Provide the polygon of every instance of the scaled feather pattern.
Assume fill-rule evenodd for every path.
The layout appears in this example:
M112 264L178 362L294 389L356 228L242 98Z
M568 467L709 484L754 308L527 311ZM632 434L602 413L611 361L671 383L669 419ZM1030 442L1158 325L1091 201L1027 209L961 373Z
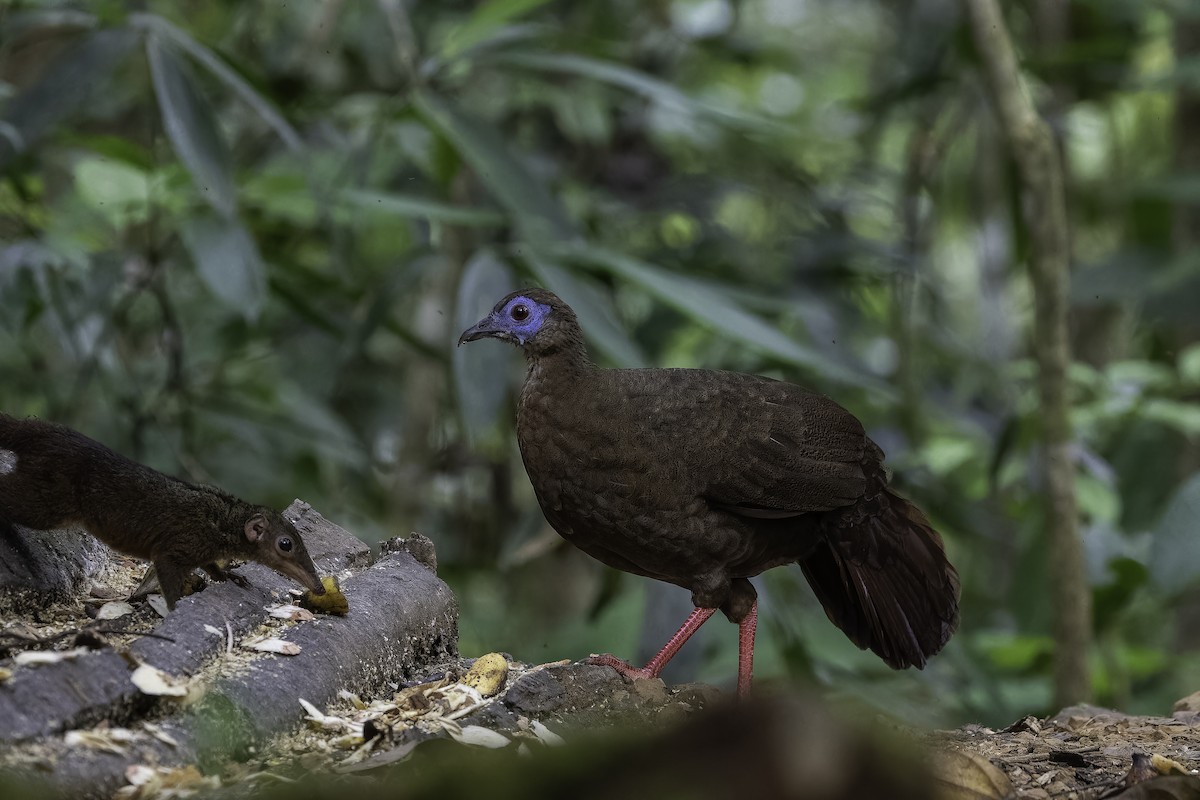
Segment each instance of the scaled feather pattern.
M688 588L698 609L720 609L732 622L744 622L756 606L755 590L747 579L775 566L798 563L828 616L859 647L871 650L893 667L921 666L946 643L958 624L959 581L939 538L923 512L889 488L882 452L851 413L827 397L782 381L741 373L694 369L600 369L588 360L581 329L571 308L546 289L525 289L503 298L488 316L462 334L460 343L494 337L522 348L529 364L518 407L517 434L523 461L545 517L564 538L606 565Z

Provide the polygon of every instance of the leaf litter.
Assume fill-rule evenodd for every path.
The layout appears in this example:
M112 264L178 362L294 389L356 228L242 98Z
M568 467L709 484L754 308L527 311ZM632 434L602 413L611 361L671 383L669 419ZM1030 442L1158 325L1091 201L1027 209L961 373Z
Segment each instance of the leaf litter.
M332 706L324 711L305 698L297 698L304 711L308 730L295 735L291 749L305 753L307 760L324 760L337 772L361 772L407 759L422 741L432 738L448 738L470 747L496 749L508 747L516 741L539 746L560 745L564 739L541 722L522 719L518 730L501 732L479 724L463 724L458 721L499 701L510 673L535 671L538 667L513 666L503 654L490 653L480 657L464 672L455 672L411 685L397 687L383 695L369 700L343 689Z
M1200 741L1194 736L1200 713L1185 705L1186 700L1178 703L1173 717L1133 716L1093 706L1073 706L1044 721L1029 716L1000 731L978 725L968 725L954 731L940 731L922 737L934 754L934 772L943 800L1017 800L1200 800L1200 777L1195 768L1200 762Z

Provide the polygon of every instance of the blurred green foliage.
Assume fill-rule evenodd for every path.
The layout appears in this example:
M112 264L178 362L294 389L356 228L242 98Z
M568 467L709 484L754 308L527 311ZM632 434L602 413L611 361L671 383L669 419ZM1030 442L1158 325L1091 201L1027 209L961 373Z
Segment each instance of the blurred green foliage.
M955 0L487 0L253 3L17 0L0 8L0 409L66 422L157 468L281 506L298 495L346 526L374 540L419 529L436 540L443 574L462 599L464 653L501 649L531 661L635 650L647 599L641 579L607 573L548 532L525 479L510 428L521 359L495 344L454 350L454 338L508 289L538 282L576 307L602 364L718 367L770 374L829 392L861 417L887 452L899 486L931 514L964 578L964 619L958 636L924 673L893 673L827 623L795 569L764 576L759 675L816 684L919 721L1004 721L1048 708L1050 652L1033 365L1028 357L1031 304L1015 188ZM1200 86L1200 53L1175 52L1180 27L1198 25L1197 4L1072 0L1066 29L1051 41L1033 0L1008 8L1034 93L1062 139L1074 231L1073 394L1080 503L1096 600L1096 686L1100 701L1162 714L1200 679L1196 624L1200 570L1200 262L1180 215L1200 203L1200 173L1186 170L1187 140L1172 131L1172 116ZM724 680L734 673L734 630L721 628L703 638L701 677Z

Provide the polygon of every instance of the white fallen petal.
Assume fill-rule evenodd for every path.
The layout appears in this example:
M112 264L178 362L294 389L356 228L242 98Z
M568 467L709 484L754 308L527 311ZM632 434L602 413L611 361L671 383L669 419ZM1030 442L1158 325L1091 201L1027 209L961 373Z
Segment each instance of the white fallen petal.
M18 665L30 665L51 664L74 659L88 652L87 648L76 648L68 651L25 651L17 654L14 658L14 662Z
M531 732L544 744L550 746L559 746L565 744L565 740L560 736L549 729L549 728L539 721L533 720L530 726Z
M309 718L322 723L326 717L325 713L320 712L312 703L303 698L298 698L298 702L300 703L307 713Z
M142 727L152 736L162 742L172 747L179 747L179 742L158 725L148 722L144 722Z
M148 664L142 664L132 673L130 680L142 693L153 696L172 696L181 697L187 694L186 684L179 682L171 676Z
M354 725L346 720L336 716L324 714L311 703L303 698L297 698L307 714L306 718L327 730L349 730L353 731ZM361 725L358 725L358 735L361 735Z
M502 734L484 727L475 725L461 727L457 732L452 729L448 729L450 736L456 740L464 744L494 749L505 747L510 743L509 739Z
M147 602L156 613L162 617L166 617L169 611L166 601L161 594L151 594L146 597Z
M125 773L126 780L133 786L141 786L154 779L157 774L155 769L149 766L138 764L133 764L126 768Z
M84 746L89 748L101 750L123 756L127 751L123 745L131 741L135 738L129 730L116 728L105 730L76 730L68 732L64 738L65 744L70 747Z
M205 624L204 627L205 631L211 634L221 636L225 635L224 631L216 627L209 624Z
M129 614L133 614L134 609L132 605L124 601L110 601L101 606L97 613L96 620L107 620L116 619Z
M259 639L243 641L242 646L251 649L262 652L268 652L283 655L298 655L301 651L300 645L277 638L264 638Z
M311 621L315 619L314 614L309 610L293 604L282 604L280 605L265 607L271 617L281 619L295 621Z

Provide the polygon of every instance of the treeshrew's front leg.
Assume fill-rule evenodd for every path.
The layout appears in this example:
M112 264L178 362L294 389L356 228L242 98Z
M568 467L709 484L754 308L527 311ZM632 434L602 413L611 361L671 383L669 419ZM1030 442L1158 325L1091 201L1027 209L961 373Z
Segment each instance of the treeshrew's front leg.
M202 566L202 570L215 581L229 581L241 588L246 589L252 586L251 582L246 578L227 569L214 562Z

